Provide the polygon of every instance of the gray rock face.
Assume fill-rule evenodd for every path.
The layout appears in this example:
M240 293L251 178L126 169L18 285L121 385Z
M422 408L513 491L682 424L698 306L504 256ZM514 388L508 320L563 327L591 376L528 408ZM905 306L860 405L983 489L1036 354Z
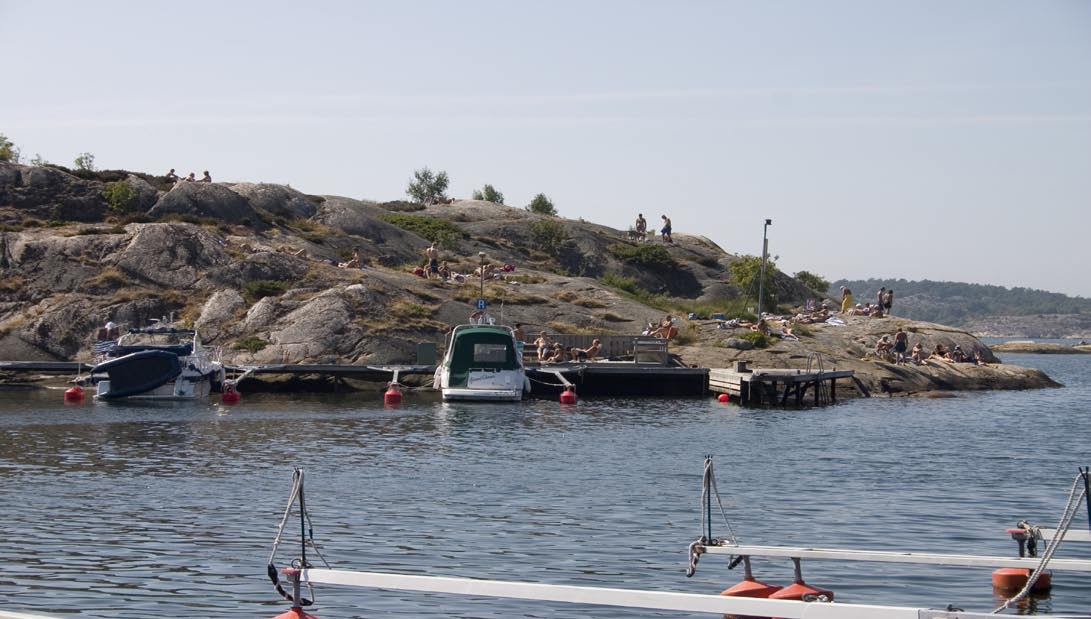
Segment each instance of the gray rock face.
M200 316L195 323L195 327L205 341L224 341L236 323L238 313L245 309L246 303L242 296L238 291L231 289L216 291L206 302L202 308Z
M154 188L151 184L138 176L130 174L126 180L129 184L137 193L138 211L145 212L152 208L158 200L160 196L160 192Z
M231 190L247 199L253 208L278 216L306 219L314 215L318 209L317 205L300 192L282 185L270 184L238 183L230 186Z
M84 180L53 168L25 166L0 162L0 208L12 207L24 216L31 217L44 221L54 220L88 222L101 221L107 212L107 204L102 194L102 184Z
M180 290L195 287L207 271L226 265L230 260L217 237L205 230L189 224L131 224L127 228L132 236L127 246L107 260L138 282L149 282L168 289Z
M378 207L359 201L341 197L326 196L326 200L313 219L332 228L341 230L348 234L366 239L365 243L360 244L361 255L385 266L397 266L423 258L422 252L431 242L403 229L376 218L380 215L388 212Z
M169 191L162 195L148 213L151 217L160 218L171 214L175 214L214 219L223 223L248 225L258 228L263 228L264 224L246 199L223 184L213 183L179 182Z

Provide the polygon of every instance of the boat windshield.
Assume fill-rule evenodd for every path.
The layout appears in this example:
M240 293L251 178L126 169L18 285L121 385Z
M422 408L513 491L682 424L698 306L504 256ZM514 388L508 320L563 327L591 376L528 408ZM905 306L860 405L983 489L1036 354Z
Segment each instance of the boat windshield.
M456 334L452 359L452 368L474 368L512 370L519 367L511 335L498 330L490 331L463 332Z

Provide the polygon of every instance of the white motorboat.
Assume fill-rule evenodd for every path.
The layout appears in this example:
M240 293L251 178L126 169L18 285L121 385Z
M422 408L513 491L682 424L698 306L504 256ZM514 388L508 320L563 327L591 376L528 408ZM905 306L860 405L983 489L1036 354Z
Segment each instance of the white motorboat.
M95 350L103 355L103 360L90 369L90 377L83 379L96 387L95 398L101 400L139 399L160 400L196 400L207 398L213 389L221 386L225 375L218 348L203 346L196 330L171 327L153 327L129 330L114 342L99 342Z
M468 324L455 327L449 337L445 354L441 365L436 368L433 387L441 391L444 401L460 400L471 401L520 401L530 390L530 385L525 373L521 347L517 342L512 327L487 324Z

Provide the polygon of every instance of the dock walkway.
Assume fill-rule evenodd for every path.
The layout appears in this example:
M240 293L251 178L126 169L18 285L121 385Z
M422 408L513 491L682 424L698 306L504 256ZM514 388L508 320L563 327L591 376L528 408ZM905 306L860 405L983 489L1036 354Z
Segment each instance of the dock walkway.
M836 379L841 378L851 378L855 373L851 370L813 371L801 369L789 369L747 368L746 362L736 362L734 369L709 369L709 390L718 393L725 393L745 404L786 406L790 404L803 407L807 390L811 391L814 406L819 406L836 402Z

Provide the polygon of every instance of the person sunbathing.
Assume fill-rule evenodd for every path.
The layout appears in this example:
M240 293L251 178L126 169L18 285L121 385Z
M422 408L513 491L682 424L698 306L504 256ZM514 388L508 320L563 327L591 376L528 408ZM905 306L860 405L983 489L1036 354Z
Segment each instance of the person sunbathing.
M601 340L596 338L593 341L591 346L585 349L574 348L572 351L572 360L577 361L582 361L593 360L598 355L601 350Z

